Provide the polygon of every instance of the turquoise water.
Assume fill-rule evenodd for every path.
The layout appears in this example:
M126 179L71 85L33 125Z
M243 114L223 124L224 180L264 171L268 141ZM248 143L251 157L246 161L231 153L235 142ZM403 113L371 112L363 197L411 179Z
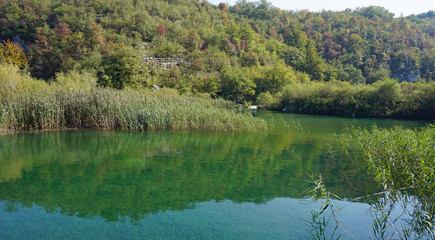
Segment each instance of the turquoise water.
M369 120L286 114L259 111L256 115L274 123L275 129L263 134L163 132L87 131L59 131L8 135L0 137L0 239L307 239L313 232L311 214L322 206L319 202L312 202L309 198L309 175L321 173L325 180L326 187L345 200L334 200L334 205L341 208L336 217L339 224L335 236L341 235L341 239L366 239L375 236L371 228L374 221L372 204L378 197L355 202L354 198L379 192L378 186L367 177L365 169L357 164L341 159L331 158L337 146L337 140L346 128L371 126L392 127L396 125L412 128L424 127L425 122L388 120ZM335 226L335 221L327 225L325 235L332 236ZM400 209L395 209L391 215L400 215Z

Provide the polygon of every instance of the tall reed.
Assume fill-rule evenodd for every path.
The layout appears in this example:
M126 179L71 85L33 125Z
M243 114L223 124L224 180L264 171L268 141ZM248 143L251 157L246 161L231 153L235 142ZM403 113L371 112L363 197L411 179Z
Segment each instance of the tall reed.
M371 204L373 209L374 223L372 228L376 238L387 238L414 239L435 239L434 229L435 217L435 125L430 125L421 129L405 129L401 127L386 129L374 127L370 130L362 129L352 129L342 136L345 152L350 161L357 161L367 166L369 174L384 188L383 192L374 194L382 197ZM399 216L396 212L402 207L402 212ZM401 218L404 224L396 225Z
M435 201L435 125L430 125L422 129L418 130L405 129L401 127L397 127L393 129L383 129L376 127L370 130L354 129L348 133L343 137L347 151L352 153L354 158L361 158L367 165L369 170L376 180L386 188L391 190L410 189L414 194L426 196Z
M266 123L262 120L253 118L250 113L244 114L229 110L217 108L214 101L181 96L171 91L162 90L155 92L144 90L118 90L96 87L95 80L91 75L74 73L57 75L57 81L51 84L32 79L28 76L19 72L15 67L7 65L0 65L0 83L2 87L0 98L0 130L5 131L76 128L101 128L143 130L161 130L165 129L188 130L256 131L267 129Z

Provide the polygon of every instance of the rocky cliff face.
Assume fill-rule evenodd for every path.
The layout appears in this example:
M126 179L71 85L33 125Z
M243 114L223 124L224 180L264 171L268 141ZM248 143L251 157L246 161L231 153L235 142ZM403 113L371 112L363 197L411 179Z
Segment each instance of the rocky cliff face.
M417 63L414 61L407 59L400 62L396 68L392 63L391 76L393 78L398 78L400 82L405 81L409 82L413 82L420 78L420 71L417 67Z

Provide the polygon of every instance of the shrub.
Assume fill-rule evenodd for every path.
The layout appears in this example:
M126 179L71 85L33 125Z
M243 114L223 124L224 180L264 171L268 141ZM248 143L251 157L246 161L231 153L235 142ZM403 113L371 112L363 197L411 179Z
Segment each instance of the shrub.
M435 119L435 82L427 83L405 83L399 84L395 80L390 79L383 81L379 81L372 85L354 85L347 82L312 82L293 84L289 84L282 89L279 101L281 108L286 108L288 112L331 115L342 116L369 117L389 117L410 118Z

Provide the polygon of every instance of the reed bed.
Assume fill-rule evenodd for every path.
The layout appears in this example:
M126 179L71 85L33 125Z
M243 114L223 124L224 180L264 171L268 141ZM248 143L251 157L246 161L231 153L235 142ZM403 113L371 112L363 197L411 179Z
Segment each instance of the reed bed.
M370 130L353 129L343 137L347 151L350 153L355 154L354 157L361 158L367 165L370 172L380 184L381 184L387 189L394 190L409 189L415 194L435 199L435 125L430 125L422 129L418 130L405 129L401 127L397 127L393 129L383 129L376 127Z
M218 108L213 101L178 95L172 91L164 91L153 92L145 90L117 90L97 87L93 78L89 75L76 73L59 75L57 81L51 84L36 80L18 71L15 67L3 64L0 68L0 82L2 89L0 93L0 128L2 132L12 131L56 129L78 128L95 129L157 130L208 130L231 131L255 131L268 129L266 123L262 120L254 118L250 113L237 113L231 110Z

